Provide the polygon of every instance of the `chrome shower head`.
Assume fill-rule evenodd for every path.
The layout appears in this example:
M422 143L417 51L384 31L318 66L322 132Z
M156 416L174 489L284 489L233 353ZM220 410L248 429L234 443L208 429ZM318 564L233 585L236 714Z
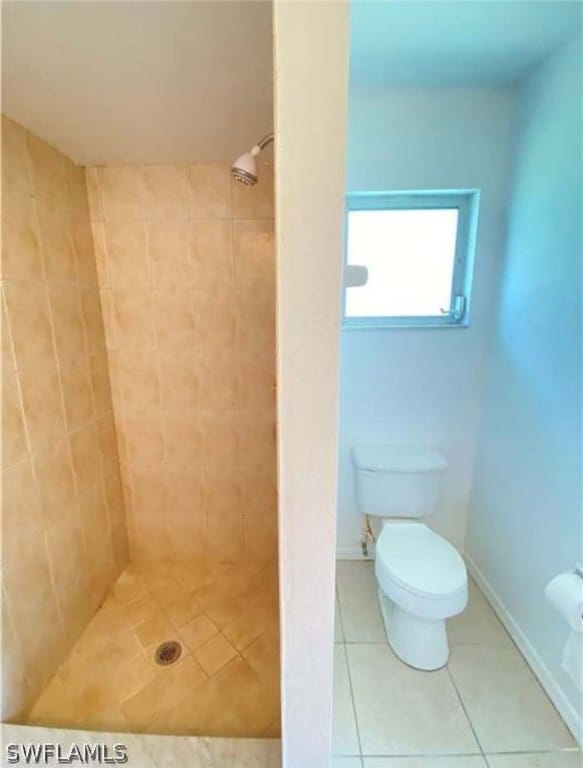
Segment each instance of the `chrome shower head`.
M256 184L258 180L258 171L256 158L264 148L274 140L274 134L272 133L266 136L248 152L242 155L232 164L231 171L234 180L246 186L252 186Z

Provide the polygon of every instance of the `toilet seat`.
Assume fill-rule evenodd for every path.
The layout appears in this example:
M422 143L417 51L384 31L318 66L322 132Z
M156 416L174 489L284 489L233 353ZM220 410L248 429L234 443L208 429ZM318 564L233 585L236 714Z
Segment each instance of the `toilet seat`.
M467 603L467 575L464 561L453 546L422 523L387 523L379 536L376 547L375 570L379 584L387 596L403 609L419 616L434 619L448 618L462 611Z

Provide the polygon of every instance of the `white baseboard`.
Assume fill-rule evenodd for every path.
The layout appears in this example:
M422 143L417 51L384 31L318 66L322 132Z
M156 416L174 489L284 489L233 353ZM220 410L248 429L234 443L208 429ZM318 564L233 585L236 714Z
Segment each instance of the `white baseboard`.
M524 657L576 740L583 748L583 717L567 698L564 692L518 625L475 562L466 553L465 557L469 571Z
M336 558L338 560L374 560L374 546L369 546L369 556L364 557L360 546L348 547L342 547L337 549Z

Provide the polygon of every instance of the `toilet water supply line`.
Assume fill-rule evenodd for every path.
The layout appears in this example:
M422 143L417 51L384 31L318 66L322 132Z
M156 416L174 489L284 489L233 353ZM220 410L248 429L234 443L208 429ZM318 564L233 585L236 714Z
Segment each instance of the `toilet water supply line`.
M369 542L376 543L376 538L372 529L369 516L367 513L364 517L365 519L365 523L364 530L361 536L361 545L362 553L363 557L368 557L368 548Z

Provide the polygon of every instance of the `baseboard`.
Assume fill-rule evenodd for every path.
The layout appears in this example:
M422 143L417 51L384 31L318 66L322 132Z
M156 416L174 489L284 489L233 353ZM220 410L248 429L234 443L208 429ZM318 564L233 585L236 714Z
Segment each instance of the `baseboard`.
M337 548L336 557L337 560L374 560L374 547L369 546L369 553L367 557L363 556L361 546L355 546L353 547L345 547Z
M519 649L576 740L583 748L583 717L570 702L534 648L474 561L466 553L465 557L469 571L506 629Z

